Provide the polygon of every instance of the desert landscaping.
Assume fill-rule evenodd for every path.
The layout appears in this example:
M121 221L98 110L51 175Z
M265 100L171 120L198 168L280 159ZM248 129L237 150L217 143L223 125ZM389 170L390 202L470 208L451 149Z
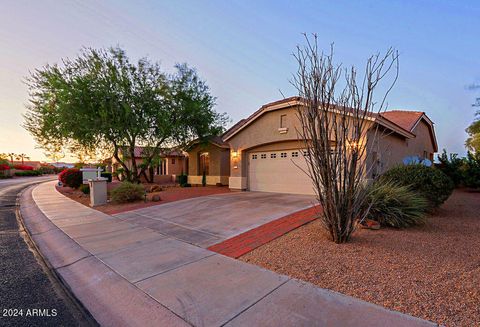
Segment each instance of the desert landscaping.
M246 254L240 260L261 266L279 273L310 282L315 285L381 305L391 309L416 316L448 326L475 326L480 320L480 254L478 250L480 246L478 235L480 231L480 193L456 190L446 203L429 216L426 225L403 229L383 228L379 231L362 229L355 232L350 243L338 245L330 241L322 231L319 221L315 221Z

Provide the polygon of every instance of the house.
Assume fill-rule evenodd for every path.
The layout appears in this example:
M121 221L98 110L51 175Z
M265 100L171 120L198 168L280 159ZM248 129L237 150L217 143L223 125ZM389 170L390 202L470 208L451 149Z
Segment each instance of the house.
M302 105L299 97L292 97L264 105L250 116L240 121L220 137L213 139L207 144L198 144L188 151L189 162L188 179L191 184L200 184L203 171L205 171L207 184L212 185L220 184L228 185L229 189L286 193L313 194L312 184L309 178L302 170L306 170L307 166L302 153L303 141L298 139L297 129L301 125L297 115L297 108ZM370 155L364 161L369 172L368 178L373 178L393 166L402 163L403 158L414 155L432 160L434 153L438 151L433 123L424 112L410 111L390 111L369 116L369 131L366 135L367 139L363 141ZM375 139L373 126L377 126L382 130L381 137Z
M170 183L175 181L175 177L179 175L187 172L187 159L185 155L182 151L174 149L161 149L159 156L160 160L152 165L151 169L146 172L152 174L156 183ZM149 148L138 146L134 148L134 158L130 158L125 153L125 149L120 149L120 156L122 160L129 169L131 169L133 160L135 161L138 168L143 162L148 153ZM121 164L113 157L111 159L111 171L114 172L121 168Z
M191 144L188 150L188 183L195 185L201 185L204 173L206 175L206 185L229 185L229 181L231 168L230 161L230 145L223 141L221 137L217 136L212 138L204 143L201 143L197 140Z

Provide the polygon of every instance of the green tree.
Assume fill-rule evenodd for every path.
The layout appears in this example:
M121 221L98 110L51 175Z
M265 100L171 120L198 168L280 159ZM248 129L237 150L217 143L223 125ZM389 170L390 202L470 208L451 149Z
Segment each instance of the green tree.
M468 150L475 152L480 152L480 111L477 111L475 115L475 119L472 124L467 127L466 132L468 133L468 137L465 144ZM476 90L480 89L480 85L475 83L468 86L468 90ZM474 104L471 105L474 107L480 107L480 97L477 97Z
M474 121L466 130L469 136L468 137L465 144L467 148L471 151L478 153L480 152L480 111L476 113L476 117L477 117Z
M84 49L76 59L62 59L62 64L48 65L34 71L27 80L30 96L28 109L25 115L24 127L32 134L39 145L44 148L65 146L72 151L76 149L109 149L115 158L121 165L128 180L137 182L150 164L158 155L162 147L182 146L196 138L203 139L221 132L226 122L227 116L214 111L215 100L205 82L199 78L195 70L184 64L175 65L175 73L168 74L161 70L159 63L144 58L133 64L121 48L110 48L106 50ZM131 166L127 166L120 152L125 152L127 158L134 157L135 146L142 146L152 149L145 160L146 164L139 168L134 160Z

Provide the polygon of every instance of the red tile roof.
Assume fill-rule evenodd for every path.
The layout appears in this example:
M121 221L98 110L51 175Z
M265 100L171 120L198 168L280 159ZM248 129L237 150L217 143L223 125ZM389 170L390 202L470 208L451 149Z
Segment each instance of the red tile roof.
M415 111L393 110L392 111L388 111L381 113L381 117L382 116L392 122L406 130L411 132L413 128L421 117L424 115L424 112Z

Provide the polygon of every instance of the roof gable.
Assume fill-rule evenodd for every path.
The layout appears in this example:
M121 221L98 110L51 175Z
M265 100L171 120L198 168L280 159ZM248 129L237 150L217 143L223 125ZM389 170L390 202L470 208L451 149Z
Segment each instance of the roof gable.
M411 132L421 118L424 114L424 112L415 111L394 110L390 111L385 111L380 115L406 130Z
M225 133L221 136L225 142L257 119L264 114L271 111L282 109L298 105L303 105L302 98L295 96L269 103L264 105L252 114L247 118L240 121L232 127ZM411 138L415 136L411 131L406 129L400 125L383 116L376 113L368 112L366 119L374 120L379 124L391 129L395 132L405 137ZM332 106L332 110L335 111L335 106Z

